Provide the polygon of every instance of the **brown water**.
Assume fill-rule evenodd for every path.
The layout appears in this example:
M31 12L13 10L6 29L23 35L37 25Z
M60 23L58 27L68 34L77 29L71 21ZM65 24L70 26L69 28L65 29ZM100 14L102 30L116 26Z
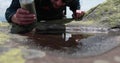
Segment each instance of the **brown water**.
M82 47L82 43L79 42L81 39L86 38L90 35L79 35L81 34L77 35L72 35L72 37L70 37L68 41L64 41L66 40L62 37L62 34L24 34L29 37L28 40L32 40L30 42L35 44L31 44L35 46L37 46L35 45L40 46L44 48L45 47L52 49L58 50L63 49L63 51L65 47L66 48L67 47L68 48L72 48L70 47L75 48L78 46Z
M72 37L67 41L66 42L64 38L62 38L62 34L40 34L28 33L24 35L28 37L23 37L23 40L22 37L18 37L19 40L15 39L17 38L13 39L12 38L13 42L11 43L15 42L23 46L27 46L27 49L31 49L41 51L41 50L45 52L46 52L46 54L54 57L55 59L57 56L70 57L72 58L77 57L85 57L98 55L104 53L117 45L118 45L119 41L117 42L113 42L118 40L118 38L114 39L111 39L115 37L114 36L104 33L106 34L93 34L95 35L82 34L72 35ZM36 54L35 52L34 54Z

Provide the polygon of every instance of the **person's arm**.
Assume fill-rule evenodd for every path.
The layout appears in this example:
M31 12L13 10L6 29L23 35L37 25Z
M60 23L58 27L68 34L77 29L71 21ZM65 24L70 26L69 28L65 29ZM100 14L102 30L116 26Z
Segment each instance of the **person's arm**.
M85 13L85 12L80 10L80 4L79 0L73 0L67 5L71 8L69 9L72 10L73 14L74 15L72 15L74 19L78 19L82 17Z
M71 9L73 13L74 12L77 10L80 10L80 4L79 0L73 0L67 4L70 8L70 11Z
M6 9L5 16L8 22L11 23L12 23L12 19L11 21L12 16L16 13L17 9L21 7L20 6L19 0L12 0L12 2L10 6L8 6L10 7Z
M9 8L7 8L5 15L8 22L10 23L14 23L20 25L25 25L33 23L36 19L36 18L35 14L31 14L28 10L21 8L20 5L19 0L13 0Z

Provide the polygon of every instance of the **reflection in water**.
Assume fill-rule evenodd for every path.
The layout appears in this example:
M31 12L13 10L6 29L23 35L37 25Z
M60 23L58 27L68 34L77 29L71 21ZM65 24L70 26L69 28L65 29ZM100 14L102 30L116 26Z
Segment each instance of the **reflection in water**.
M32 40L32 41L30 41L31 43L35 43L31 45L33 45L36 46L37 45L38 46L38 45L42 47L47 47L51 49L57 49L57 50L63 49L64 50L64 48L68 47L67 48L71 48L72 47L72 48L76 48L78 46L81 47L82 45L80 42L78 42L80 40L84 38L87 38L88 36L84 36L84 35L71 35L71 37L69 37L69 39L66 42L65 39L62 37L62 34L26 34L29 37L28 40ZM35 44L37 44L35 45Z
M25 36L28 36L28 42L27 40L25 44L31 49L32 47L32 49L36 49L45 51L51 55L58 55L63 56L67 55L67 57L70 56L88 56L95 55L96 51L98 51L102 48L100 47L102 46L96 45L102 40L98 36L98 39L94 39L96 38L95 35L103 35L108 33L108 29L107 28L93 27L87 27L83 26L85 27L75 26L70 26L72 27L67 27L66 29L66 33L60 34L62 33L57 34L52 31L53 33L33 33L35 32L31 33L25 34ZM89 38L91 35L91 37L94 36L93 39ZM48 32L48 30L46 31ZM101 45L101 43L99 44Z

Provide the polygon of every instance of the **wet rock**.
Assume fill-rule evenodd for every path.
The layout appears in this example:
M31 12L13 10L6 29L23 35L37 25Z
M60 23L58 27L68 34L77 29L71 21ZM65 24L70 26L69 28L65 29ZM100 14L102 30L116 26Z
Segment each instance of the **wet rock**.
M47 54L44 52L39 50L38 52L38 50L28 49L24 49L23 51L22 49L23 57L26 59L30 59L41 58L45 56Z
M109 57L113 59L113 57L114 57L114 61L119 62L119 57L114 56L115 55L120 55L119 53L117 54L115 52L113 56L112 56L113 53L109 54L106 53L110 52L114 49L120 45L120 34L118 30L116 34L116 31L112 30L112 32L109 32L105 34L104 33L98 34L92 34L88 36L87 34L82 35L78 35L76 32L77 35L72 35L71 39L70 37L68 41L69 42L65 42L61 35L51 36L53 35L29 34L29 33L25 35L11 34L9 32L9 26L4 26L2 22L2 25L0 22L0 33L2 34L9 35L10 37L8 42L6 42L6 41L8 38L3 41L1 45L0 48L0 63L9 63L7 62L16 63L26 63L30 61L32 63L81 63L79 62L86 63L109 63L109 61L103 60L99 60L99 58L103 58L106 59ZM97 7L89 14L85 17L82 19L86 21L74 21L70 23L66 24L66 26L80 26L103 27L107 27L109 28L119 24L119 7L120 5L116 3L120 1L118 0L109 0L109 2L107 2L102 5L102 4ZM5 36L1 35L3 39L7 36ZM98 60L94 61L97 57ZM108 18L103 18L106 16ZM118 48L117 53L119 50ZM51 25L50 28L52 28ZM75 29L76 31L78 30L76 29ZM85 58L85 57L89 57L87 58ZM87 30L89 31L88 28ZM56 26L55 24L54 26ZM99 29L98 31L100 31ZM102 31L104 31L103 29ZM83 56L84 58L83 60ZM116 4L113 4L114 3ZM4 45L3 43L4 42ZM99 55L101 56L98 56Z
M7 51L2 51L5 52L1 55L0 56L0 63L25 63L25 60L22 56L21 50L19 49L10 49Z

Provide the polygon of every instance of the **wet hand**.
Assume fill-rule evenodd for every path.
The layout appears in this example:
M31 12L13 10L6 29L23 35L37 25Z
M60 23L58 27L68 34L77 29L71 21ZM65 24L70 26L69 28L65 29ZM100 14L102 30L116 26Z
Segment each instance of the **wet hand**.
M80 19L84 16L85 12L80 10L75 10L77 11L73 12L73 15L72 15L74 19Z
M36 18L35 14L28 13L30 12L24 9L20 8L19 8L15 14L13 15L11 19L13 23L15 23L21 25L25 25L33 23L36 19Z

